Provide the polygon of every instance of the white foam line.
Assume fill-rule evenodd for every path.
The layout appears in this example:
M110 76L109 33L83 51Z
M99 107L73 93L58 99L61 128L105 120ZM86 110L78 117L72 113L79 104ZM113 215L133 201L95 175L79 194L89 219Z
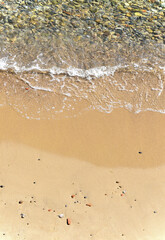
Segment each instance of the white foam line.
M41 87L37 86L33 86L29 81L21 77L21 81L22 80L29 85L32 89L45 91L52 92L54 92L52 89L48 88Z

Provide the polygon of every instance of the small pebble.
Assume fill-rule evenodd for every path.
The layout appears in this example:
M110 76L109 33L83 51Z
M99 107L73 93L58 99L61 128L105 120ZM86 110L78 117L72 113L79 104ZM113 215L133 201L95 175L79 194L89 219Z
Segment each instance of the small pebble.
M20 214L21 218L24 218L26 216L24 214Z
M24 201L19 201L19 204L22 204L23 202Z
M0 185L0 188L4 188L4 185Z
M71 219L69 218L67 218L67 225L71 225Z
M89 203L87 204L86 205L86 206L91 207L93 205Z
M59 218L63 218L64 216L64 214L59 214L58 216Z

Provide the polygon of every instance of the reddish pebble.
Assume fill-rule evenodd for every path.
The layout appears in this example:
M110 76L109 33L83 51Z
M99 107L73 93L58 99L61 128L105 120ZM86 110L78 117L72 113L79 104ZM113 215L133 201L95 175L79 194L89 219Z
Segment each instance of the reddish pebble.
M93 205L89 203L87 204L86 205L86 206L91 207Z
M124 194L121 194L121 196L124 196Z
M49 212L53 211L51 210L53 209L48 209Z
M76 195L71 195L71 198L74 198L75 196Z
M27 90L29 90L29 88L24 88Z
M69 218L67 218L67 225L71 225L71 219Z

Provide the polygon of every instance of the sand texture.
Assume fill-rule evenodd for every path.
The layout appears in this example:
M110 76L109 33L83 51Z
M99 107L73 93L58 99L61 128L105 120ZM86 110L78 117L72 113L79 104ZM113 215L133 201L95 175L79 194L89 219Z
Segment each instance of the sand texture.
M165 173L164 160L165 144L164 115L156 113L144 113L136 115L125 111L119 110L109 114L104 114L90 111L74 118L55 120L28 120L23 118L9 107L0 108L0 165L0 239L13 240L31 240L35 239L46 240L69 240L73 239L84 240L90 239L95 240L161 240L165 239L165 187Z

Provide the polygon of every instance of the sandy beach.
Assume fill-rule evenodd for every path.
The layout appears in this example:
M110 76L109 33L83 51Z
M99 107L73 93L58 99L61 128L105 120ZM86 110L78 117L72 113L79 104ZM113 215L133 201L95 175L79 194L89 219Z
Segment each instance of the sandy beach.
M164 200L165 192L164 186L165 180L164 154L165 150L164 144L165 138L164 122L165 118L163 114L148 112L137 114L130 113L125 110L116 110L109 114L99 113L95 111L88 111L74 118L66 118L58 120L29 120L22 117L8 106L0 108L0 130L1 134L0 155L1 166L0 175L0 216L0 239L12 240L19 239L25 239L30 240L35 239L48 240L93 239L116 240L120 239L137 240L163 240L165 236L165 226L164 222L165 216Z

